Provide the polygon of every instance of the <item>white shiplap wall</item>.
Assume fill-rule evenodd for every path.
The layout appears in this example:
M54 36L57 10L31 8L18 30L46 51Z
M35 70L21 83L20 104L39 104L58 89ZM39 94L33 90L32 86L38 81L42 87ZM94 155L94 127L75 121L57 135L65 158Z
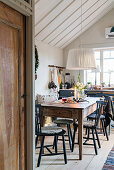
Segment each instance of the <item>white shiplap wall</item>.
M55 47L64 48L74 40L81 34L89 28L110 10L114 7L114 0L52 0L36 0L35 7L35 39L36 37L38 41L43 41L43 42Z

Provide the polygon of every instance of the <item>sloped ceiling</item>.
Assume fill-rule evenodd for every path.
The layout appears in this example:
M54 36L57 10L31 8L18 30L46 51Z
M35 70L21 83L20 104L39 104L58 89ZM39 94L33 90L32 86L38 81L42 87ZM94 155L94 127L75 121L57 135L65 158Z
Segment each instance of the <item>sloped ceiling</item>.
M110 10L114 7L114 0L35 0L35 37L38 41L42 41L52 46L58 47L60 48L64 48L79 36L103 16Z

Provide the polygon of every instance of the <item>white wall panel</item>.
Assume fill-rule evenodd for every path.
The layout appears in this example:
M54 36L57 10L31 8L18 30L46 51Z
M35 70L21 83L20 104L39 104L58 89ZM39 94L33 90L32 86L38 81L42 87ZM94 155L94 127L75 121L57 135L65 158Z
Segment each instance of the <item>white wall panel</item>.
M50 24L55 18L56 20L56 18L68 5L74 1L75 0L63 0L50 14L49 12L49 16L48 14L37 26L36 24L35 31L35 35L42 31L44 28L48 26L48 24Z
M52 10L62 1L60 0L39 0L35 5L35 24L39 23L40 19L41 20Z
M35 21L36 25L35 26L35 34L38 41L43 41L43 42L51 45L52 46L60 47L63 48L70 43L97 21L104 15L105 15L108 10L113 8L114 6L114 0L52 0L36 0L35 11ZM81 25L81 20L82 22L82 26ZM81 19L81 15L82 13L82 17ZM81 27L82 28L82 32L81 29Z

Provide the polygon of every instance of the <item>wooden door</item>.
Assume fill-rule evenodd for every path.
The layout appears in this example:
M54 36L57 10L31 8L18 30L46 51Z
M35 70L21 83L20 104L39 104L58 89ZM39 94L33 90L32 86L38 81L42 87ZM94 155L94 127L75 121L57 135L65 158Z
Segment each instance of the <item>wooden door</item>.
M24 170L25 168L25 112L24 103L25 103L23 96L25 88L25 76L24 72L25 68L25 64L24 59L25 61L24 46L24 16L2 3L0 3L0 170Z

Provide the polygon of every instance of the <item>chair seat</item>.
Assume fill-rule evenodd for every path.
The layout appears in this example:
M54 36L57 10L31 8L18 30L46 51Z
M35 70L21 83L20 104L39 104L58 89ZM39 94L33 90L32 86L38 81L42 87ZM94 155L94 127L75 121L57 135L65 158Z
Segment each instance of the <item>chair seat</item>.
M89 119L95 119L96 118L96 114L94 113L91 114L86 117ZM100 115L100 119L105 119L105 115Z
M93 113L89 115L86 117L89 119L95 119L96 115L97 114Z
M84 121L83 126L85 128L89 127L90 128L95 127L95 122L93 121Z
M73 120L71 119L62 119L58 118L60 119L54 120L54 123L59 124L65 124L63 125L68 124L72 124L73 122Z
M44 127L41 127L41 134L39 135L43 134L41 135L56 135L57 133L57 135L61 133L65 133L65 132L61 127L53 126L48 126Z
M93 128L97 125L95 125L95 121L85 121L84 119L83 126L85 128ZM77 122L73 125L78 126L78 122Z

